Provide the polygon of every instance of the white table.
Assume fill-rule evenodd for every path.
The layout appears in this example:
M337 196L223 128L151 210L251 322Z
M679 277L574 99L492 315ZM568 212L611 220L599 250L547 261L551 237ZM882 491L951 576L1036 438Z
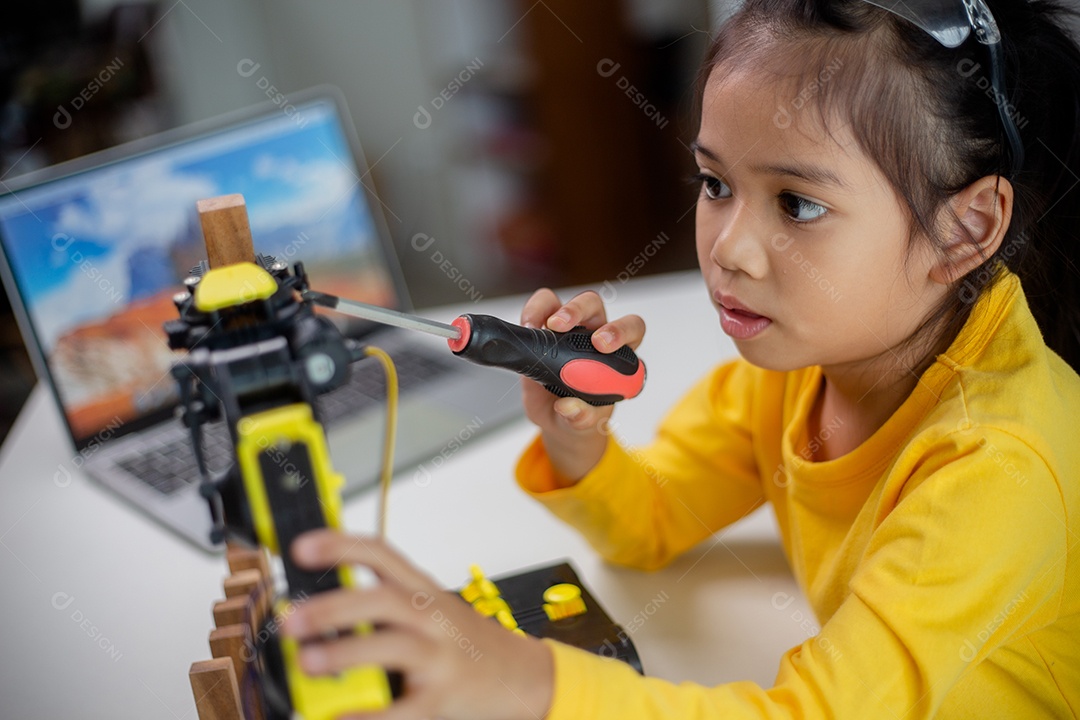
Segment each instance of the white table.
M0 718L195 718L187 674L189 663L210 657L206 639L212 624L210 604L221 597L224 560L193 548L82 476L56 480L57 467L73 455L47 387L37 385L0 454ZM461 586L473 562L493 576L569 557L592 592L618 623L628 626L649 675L711 684L746 679L770 686L782 652L817 631L807 604L797 589L781 549L771 511L765 507L656 573L641 573L608 566L573 532L518 490L512 480L512 466L534 431L524 419L469 441L429 473L400 473L390 493L389 533L392 541L447 586ZM734 355L697 273L678 273L605 286L612 314L639 313L650 327L640 352L650 372L643 396L617 408L618 434L634 445L646 442L667 407L714 363ZM367 491L347 500L345 517L348 528L368 533L374 528L375 494ZM516 319L523 299L514 297L467 309ZM448 320L458 310L448 307L431 313Z

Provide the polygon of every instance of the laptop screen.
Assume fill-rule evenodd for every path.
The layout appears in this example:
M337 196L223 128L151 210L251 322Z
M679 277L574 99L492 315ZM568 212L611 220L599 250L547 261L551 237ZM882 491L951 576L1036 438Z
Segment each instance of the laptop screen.
M337 104L329 98L297 105L288 116L275 107L258 116L176 139L176 132L156 143L141 142L136 153L115 152L78 170L18 187L0 198L0 241L7 264L5 281L23 325L25 340L43 361L76 444L80 449L106 431L111 436L139 428L168 414L177 402L175 383L168 371L175 357L166 344L162 323L178 316L171 299L192 267L207 256L195 204L200 199L235 193L245 196L255 250L290 263L303 261L315 289L389 307L403 304L380 217L369 202Z

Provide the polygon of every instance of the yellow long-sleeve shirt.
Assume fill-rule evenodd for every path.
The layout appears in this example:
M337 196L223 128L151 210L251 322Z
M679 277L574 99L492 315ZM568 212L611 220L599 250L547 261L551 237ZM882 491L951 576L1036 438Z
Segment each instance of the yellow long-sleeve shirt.
M780 374L737 361L719 367L691 390L665 419L652 446L632 453L612 441L597 467L573 487L559 490L539 440L527 449L518 466L518 484L582 533L610 562L655 569L765 501L773 505L790 566L822 624L821 633L783 655L772 689L740 681L712 688L639 677L625 665L554 643L555 693L548 720L627 718L887 718L1077 718L1080 706L1080 378L1044 345L1016 277L1007 273L977 303L960 335L924 374L908 399L873 436L845 456L826 462L807 462L807 418L823 378L818 367Z

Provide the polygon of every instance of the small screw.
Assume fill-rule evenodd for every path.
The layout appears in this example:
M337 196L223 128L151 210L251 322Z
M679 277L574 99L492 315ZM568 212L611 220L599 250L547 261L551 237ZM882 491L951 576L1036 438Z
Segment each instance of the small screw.
M304 484L304 478L297 473L293 472L289 472L284 475L282 479L282 485L284 489L290 492L297 492Z

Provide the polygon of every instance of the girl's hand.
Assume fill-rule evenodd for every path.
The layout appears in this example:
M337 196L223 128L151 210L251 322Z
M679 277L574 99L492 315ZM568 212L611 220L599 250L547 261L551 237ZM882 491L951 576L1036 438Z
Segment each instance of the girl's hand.
M302 535L290 546L294 560L304 568L315 570L341 565L363 565L374 571L380 582L375 588L349 588L317 594L294 606L295 610L284 622L282 631L302 641L317 640L364 623L379 628L371 634L346 636L302 646L299 659L302 668L311 675L329 674L360 665L375 665L404 674L404 694L383 712L362 715L366 718L439 718L469 720L544 717L549 708L553 689L553 663L549 649L537 639L515 635L490 618L482 616L456 594L439 588L436 583L388 545L373 537L352 537L333 530L317 530Z
M566 486L571 485L588 473L599 461L605 450L610 432L607 424L614 406L594 407L577 398L557 398L536 382L523 377L523 399L527 417L540 428L542 439L550 461ZM594 330L591 338L595 347L602 352L611 354L626 344L636 350L644 336L645 326L640 316L630 315L608 322L603 302L596 292L587 291L562 304L553 291L542 288L533 294L523 308L521 320L525 327L546 328L559 332L568 331L579 325Z

